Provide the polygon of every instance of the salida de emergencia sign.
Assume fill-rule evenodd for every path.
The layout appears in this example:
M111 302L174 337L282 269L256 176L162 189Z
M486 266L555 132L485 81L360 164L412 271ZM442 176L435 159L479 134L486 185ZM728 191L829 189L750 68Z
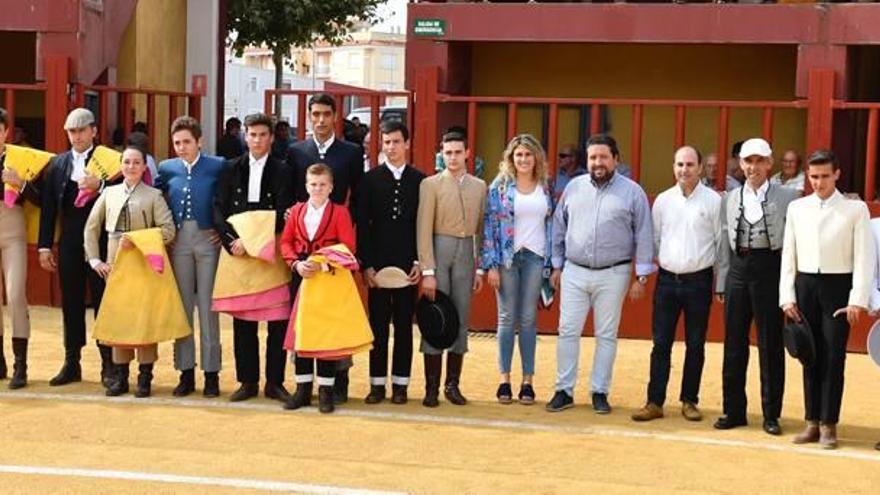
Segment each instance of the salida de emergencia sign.
M413 35L420 36L445 36L446 21L443 19L415 19Z

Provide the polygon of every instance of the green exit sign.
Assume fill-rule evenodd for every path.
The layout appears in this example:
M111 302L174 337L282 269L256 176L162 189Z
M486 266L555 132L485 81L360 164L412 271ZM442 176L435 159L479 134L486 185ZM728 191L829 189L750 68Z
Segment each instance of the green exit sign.
M446 22L444 19L415 19L414 30L414 35L419 36L445 36Z

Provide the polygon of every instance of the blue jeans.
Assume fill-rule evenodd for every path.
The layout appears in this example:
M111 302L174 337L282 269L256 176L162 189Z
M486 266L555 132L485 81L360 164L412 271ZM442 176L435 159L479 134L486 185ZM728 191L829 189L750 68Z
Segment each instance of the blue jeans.
M501 373L510 373L513 353L515 328L519 327L519 344L523 375L534 375L536 344L536 315L541 286L544 261L542 257L526 249L521 249L514 256L511 268L500 268L500 286L497 292L498 320L497 337L499 348L499 368Z

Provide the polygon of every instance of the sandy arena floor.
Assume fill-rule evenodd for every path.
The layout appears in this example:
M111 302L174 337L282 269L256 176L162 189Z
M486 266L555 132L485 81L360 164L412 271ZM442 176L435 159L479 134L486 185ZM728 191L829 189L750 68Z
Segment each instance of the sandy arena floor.
M28 388L13 393L0 383L0 494L91 493L161 494L168 493L394 493L640 493L651 492L738 493L876 493L880 487L880 453L872 448L880 438L880 371L865 355L849 355L841 430L841 449L829 451L791 445L790 438L803 424L800 367L789 358L782 437L769 437L760 428L757 362L753 356L749 379L750 427L721 433L710 428L721 406L721 345L709 344L702 391L703 422L691 423L680 417L677 401L683 346L677 343L665 419L645 424L632 423L629 415L644 402L651 343L644 341L620 342L611 403L615 408L611 416L597 417L588 406L587 381L593 346L592 339L582 339L582 361L576 408L552 415L542 407L552 393L555 370L555 338L539 337L537 390L540 403L532 407L496 404L496 342L491 335L472 337L461 387L472 404L459 408L445 403L433 410L420 406L423 383L420 357L415 360L410 404L367 406L361 401L367 390L367 356L358 356L352 376L352 400L331 416L319 416L314 408L296 412L282 411L278 403L262 399L234 405L225 399L235 386L230 319L222 318L225 371L221 375L222 398L207 401L197 394L183 401L169 395L176 382L169 343L161 346L153 399L105 398L98 383L98 353L92 345L84 353L85 383L50 389L47 382L61 364L60 310L32 308L33 327ZM6 354L11 366L10 338L5 338Z

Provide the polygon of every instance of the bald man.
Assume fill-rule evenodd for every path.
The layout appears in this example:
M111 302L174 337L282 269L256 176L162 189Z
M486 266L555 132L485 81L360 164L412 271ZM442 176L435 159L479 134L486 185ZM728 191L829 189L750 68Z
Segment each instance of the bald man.
M697 406L704 361L704 348L713 292L713 271L718 259L717 252L724 247L721 226L721 196L701 182L703 168L699 151L691 146L684 146L675 152L673 167L676 184L656 197L652 212L655 247L660 268L653 300L653 349L651 355L650 378L646 405L631 416L634 421L647 421L663 417L663 408L670 371L670 357L678 320L684 313L685 325L686 351L680 396L682 414L687 420L698 421L703 417Z

